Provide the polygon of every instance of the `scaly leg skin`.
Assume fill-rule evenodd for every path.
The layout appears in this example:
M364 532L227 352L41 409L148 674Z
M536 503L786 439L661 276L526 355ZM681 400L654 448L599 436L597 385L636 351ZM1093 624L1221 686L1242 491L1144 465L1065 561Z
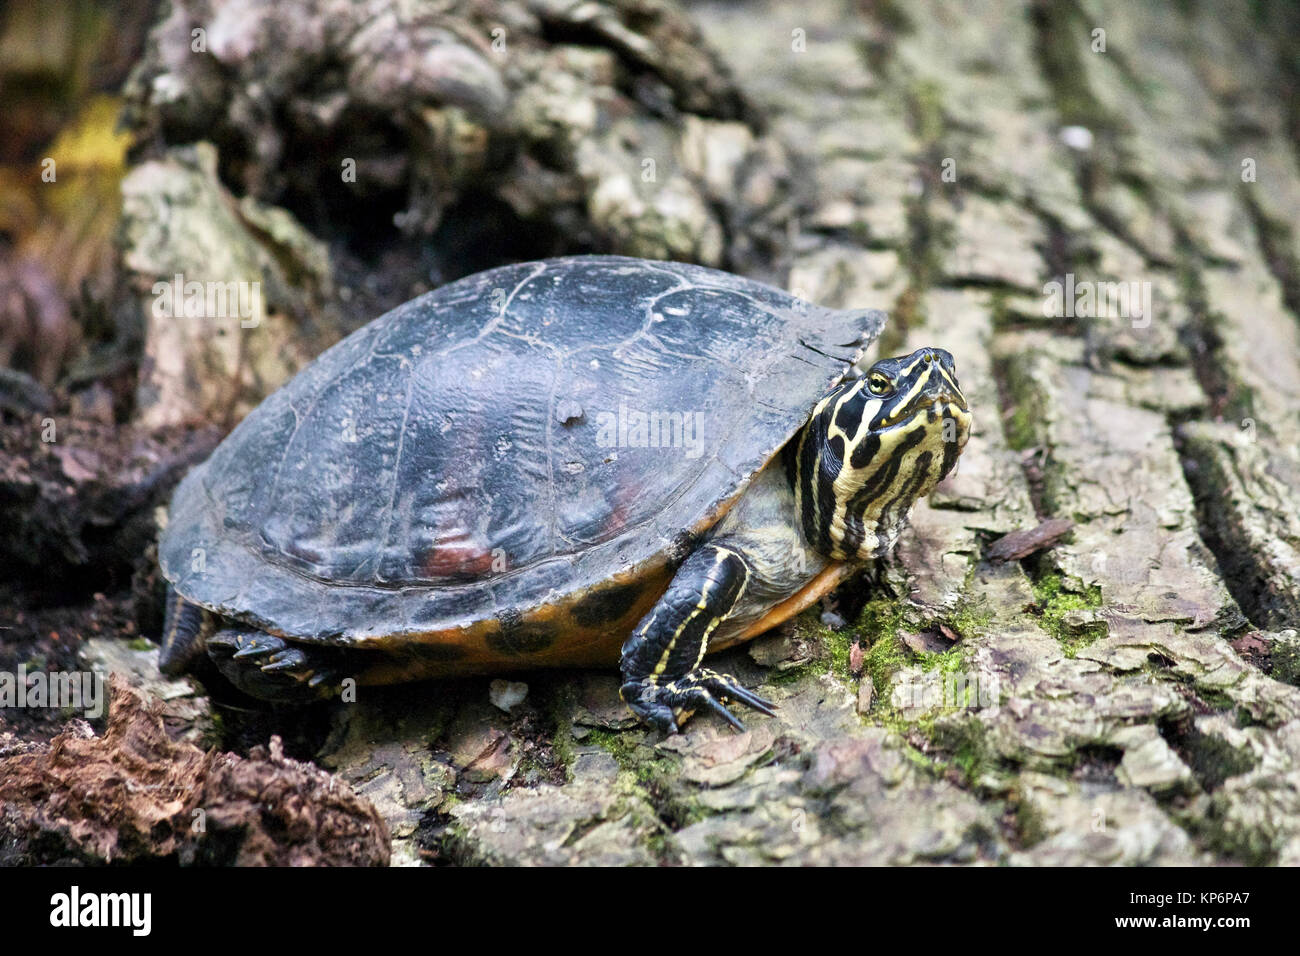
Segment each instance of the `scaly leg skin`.
M332 696L338 689L343 676L342 653L335 648L295 643L253 628L226 628L211 636L207 642L208 654L223 675L241 691L259 699L271 701L299 702Z
M666 593L643 619L622 648L621 664L623 680L619 695L637 717L665 733L674 733L696 710L711 709L737 730L745 730L743 725L724 705L730 699L772 716L772 704L741 686L733 678L700 667L711 634L741 602L751 573L740 552L719 544L706 544L691 554L676 573Z
M201 658L207 634L213 627L203 608L187 601L169 585L167 591L164 627L161 642L159 665L161 673L174 677L187 672L195 661Z

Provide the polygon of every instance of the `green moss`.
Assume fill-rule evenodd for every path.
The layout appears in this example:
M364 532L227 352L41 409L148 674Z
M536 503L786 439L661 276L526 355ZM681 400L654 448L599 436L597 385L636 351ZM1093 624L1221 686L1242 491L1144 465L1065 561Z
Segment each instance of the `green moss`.
M1010 416L1005 419L1004 431L1009 447L1015 451L1022 451L1032 447L1036 444L1035 424L1027 403L1017 402L1013 408Z
M1031 19L1038 36L1036 48L1041 69L1049 84L1056 109L1063 125L1081 125L1098 132L1115 130L1121 125L1117 117L1097 98L1088 81L1088 72L1083 57L1099 55L1091 52L1089 45L1093 26L1077 5L1068 3L1040 3L1031 7Z
M610 753L620 767L619 786L624 793L650 802L661 820L674 829L680 829L715 815L718 811L702 806L691 799L691 789L678 782L681 764L678 758L661 754L653 748L639 745L640 734L635 732L619 733L593 728L586 739ZM670 858L668 843L651 837L649 848L660 859L666 861Z
M1016 805L1015 813L1016 827L1021 843L1026 849L1042 841L1047 835L1046 827L1041 815L1027 800L1021 799Z
M937 779L942 776L944 769L944 764L933 756L921 750L904 737L902 745L899 749L900 754L906 758L911 764L931 777ZM929 736L927 729L922 732Z
M894 599L877 599L867 603L858 619L857 628L871 642L863 658L864 673L872 680L877 699L887 706L893 675L908 662L907 650L901 639L900 628L903 613L901 603Z
M1004 405L1010 407L1010 414L1002 417L1004 436L1011 450L1022 451L1044 444L1046 437L1041 418L1035 411L1044 408L1046 398L1025 367L1018 360L995 362L995 375L1001 386L1001 399Z
M1260 867L1277 865L1278 850L1269 834L1254 828L1235 826L1230 827L1218 825L1218 821L1214 821L1205 834L1207 845L1210 850L1233 858L1244 866Z
M1193 689L1197 697L1206 705L1216 711L1233 711L1238 726L1249 726L1254 722L1247 711L1243 708L1238 708L1235 700L1225 691L1214 688L1194 685Z
M635 749L635 744L620 733L600 728L590 728L585 740L608 752L613 756L620 767L626 768L630 766L632 755Z
M1247 866L1274 866L1278 861L1280 838L1275 827L1257 820L1247 821L1232 816L1230 802L1221 794L1215 794L1205 811L1193 815L1184 813L1178 821L1199 838L1210 852Z
M923 652L915 654L918 664L923 672L935 674L927 679L937 682L935 690L941 693L941 697L927 704L927 713L923 718L909 722L903 720L902 725L919 729L946 750L952 750L956 745L950 741L943 743L932 733L935 721L941 721L954 715L965 714L970 708L979 706L979 686L966 672L966 655L963 647L958 645L946 651L934 653ZM892 697L889 702L893 711Z
M946 617L945 623L962 639L947 650L940 652L920 652L915 655L922 670L928 672L938 670L941 675L950 675L961 671L966 665L966 644L962 641L978 636L987 630L993 619L992 612L983 601L977 603L964 597ZM968 569L963 593L969 588L974 571L973 562Z
M132 650L137 651L149 651L155 646L149 641L142 637L137 637L127 642L127 646Z
M924 79L912 83L908 92L909 120L916 137L924 144L935 144L943 134L945 124L943 109L943 92L940 86L932 80Z
M985 761L985 752L981 749L971 746L965 746L953 754L953 763L961 770L967 785L974 785L979 779L983 772Z
M865 14L875 19L878 24L893 33L904 34L914 32L915 28L903 5L893 0L880 0L880 2L873 3L864 9Z
M928 672L937 670L944 675L952 674L960 670L964 663L964 654L961 646L957 645L944 652L921 652L916 655L919 664L923 671Z
M983 600L977 602L963 598L948 616L946 623L964 639L975 637L984 633L993 622L993 612ZM968 570L966 584L969 585L975 566L972 562Z
M571 683L562 683L551 696L549 712L553 728L551 745L556 761L564 768L566 777L569 777L573 759L572 717L575 703L575 695Z
M819 624L821 642L827 671L845 682L852 681L850 658L854 635L848 629L836 631Z
M623 771L627 772L638 785L648 788L659 788L665 780L674 778L681 765L676 758L662 755L653 749L640 747L636 738L641 736L634 732L622 733L592 728L586 739L610 753Z
M1067 657L1074 658L1079 650L1106 635L1106 626L1100 622L1072 628L1063 619L1070 611L1098 608L1103 603L1099 586L1090 586L1083 594L1064 590L1063 577L1059 572L1050 572L1042 575L1032 584L1038 603L1036 610L1040 616L1040 625L1061 643Z
M986 728L975 715L949 707L945 713L931 716L916 722L915 727L929 739L937 770L958 769L967 786L974 786L996 763L986 739Z
M890 320L883 331L876 347L879 355L893 355L903 351L909 329L918 328L924 325L925 317L921 310L921 295L916 285L910 285L899 294L890 311ZM909 210L909 221L912 214Z
M1186 333L1204 346L1191 351L1193 369L1202 389L1224 420L1239 422L1247 418L1260 419L1252 410L1257 406L1254 391L1245 383L1230 374L1232 363L1225 357L1223 335L1230 330L1226 317L1212 308L1201 270L1201 259L1184 255L1178 265L1178 276L1181 294L1190 312Z
M1229 742L1218 736L1194 732L1181 742L1180 753L1201 786L1207 791L1216 790L1227 779L1253 770L1258 762L1248 750L1232 746Z
M1011 326L1013 321L1008 304L1008 298L1006 290L999 288L990 289L988 305L994 331L1005 330Z
M946 714L968 704L972 688L963 685L962 690L963 701L949 700L948 688L956 685L951 676L963 671L965 663L965 654L961 644L943 652L921 652L916 655L918 663L922 670L927 673L937 671L939 680L944 688L943 699L939 712Z
M915 28L901 3L890 0L879 0L862 6L862 14L875 21L876 29L864 32L859 36L858 42L873 73L889 74L893 60L896 55L899 35L913 32Z
M850 655L855 633L849 629L837 631L821 623L819 611L814 607L802 613L793 621L798 637L817 648L814 658L805 664L772 673L767 678L768 683L779 686L792 683L810 674L830 674L847 683L852 681Z
M986 738L987 731L985 725L972 715L964 719L944 721L936 725L932 738L936 744L952 753L951 761L962 773L967 785L975 785L995 763Z
M945 266L944 252L955 245L954 224L947 218L935 216L932 207L943 196L935 192L936 187L927 184L920 195L909 197L905 204L905 212L908 229L908 255L906 263L910 281L909 287L900 298L898 305L908 320L908 329L915 329L924 325L927 318L923 309L924 292L933 287L943 275ZM922 170L922 183L931 183L930 173L941 169L943 161L947 158L936 145L929 152L926 168Z
M1300 687L1300 643L1293 641L1276 641L1272 646L1269 665L1269 675L1276 680Z

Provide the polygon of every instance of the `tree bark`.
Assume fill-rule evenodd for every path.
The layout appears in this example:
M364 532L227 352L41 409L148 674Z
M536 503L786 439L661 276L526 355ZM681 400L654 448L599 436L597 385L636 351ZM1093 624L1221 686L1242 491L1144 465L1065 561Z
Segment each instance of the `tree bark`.
M1300 268L1296 16L1289 5L1026 0L963 2L713 0L681 9L663 0L616 0L600 5L527 0L499 6L510 56L494 59L492 28L476 5L424 11L408 34L439 51L433 76L380 68L404 49L375 1L355 34L297 30L294 45L264 59L237 22L213 30L221 72L168 53L209 4L185 0L155 30L131 93L146 146L127 178L122 251L138 311L151 281L222 255L273 284L275 315L248 355L213 333L156 323L145 346L134 427L221 416L256 401L323 344L303 315L325 315L325 340L469 263L443 254L467 244L455 210L505 216L514 249L586 250L692 258L772 278L820 304L890 310L882 356L935 345L952 351L977 424L958 471L919 507L894 559L847 584L835 602L714 661L779 706L740 735L704 714L668 740L635 725L618 700L614 673L515 675L527 685L482 679L370 691L299 733L296 744L374 803L393 835L393 859L475 863L1300 864ZM345 138L363 178L318 220L293 185L337 179L339 158L310 139L321 123ZM354 82L309 81L318 43ZM400 230L366 215L378 196L401 199ZM350 241L368 228L381 236L374 274ZM58 554L77 554L78 525L57 528ZM29 468L0 471L0 490L27 481Z

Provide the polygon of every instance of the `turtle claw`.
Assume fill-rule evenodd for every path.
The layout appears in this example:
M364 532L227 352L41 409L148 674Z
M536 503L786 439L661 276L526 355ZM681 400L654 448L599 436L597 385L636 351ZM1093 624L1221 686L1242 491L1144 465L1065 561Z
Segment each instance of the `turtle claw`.
M744 733L746 729L744 724L728 710L724 704L706 691L701 694L700 702L724 719L728 723L738 732Z
M290 648L272 654L268 663L261 665L261 669L266 672L305 670L309 671L308 680L316 675L309 670L309 661L307 655L297 648Z
M718 715L738 732L745 732L745 726L726 706L727 701L733 700L769 716L775 716L774 704L744 688L734 678L709 670L698 670L680 679L663 685L641 681L628 682L620 690L620 695L637 717L667 734L679 732L680 726L697 710L706 709Z
M264 632L238 632L226 631L219 635L234 635L233 643L239 648L230 656L234 659L244 659L263 656L285 649L288 645L284 640Z
M209 638L207 645L209 655L223 675L240 690L254 697L275 701L300 701L329 696L338 683L341 676L336 666L338 656L326 648L298 645L262 631L226 629Z
M776 716L775 704L755 694L738 683L734 678L709 670L698 671L694 677L706 689L724 701L733 700L768 716Z

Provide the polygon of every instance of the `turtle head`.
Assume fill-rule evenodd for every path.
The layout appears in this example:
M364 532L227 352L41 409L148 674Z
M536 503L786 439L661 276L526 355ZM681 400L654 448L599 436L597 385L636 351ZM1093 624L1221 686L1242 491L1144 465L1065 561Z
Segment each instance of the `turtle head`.
M948 351L936 348L921 348L909 355L880 360L871 367L858 383L868 399L879 403L878 408L869 408L870 401L863 407L863 419L867 427L865 434L880 434L901 426L926 424L936 420L951 419L960 432L959 444L964 446L971 421L967 402L958 382L953 357Z
M840 560L861 560L885 555L892 547L913 506L951 472L968 439L972 420L967 401L959 385L952 354L939 348L921 348L910 355L878 360L862 377L843 384L817 404L807 426L796 440L792 473L798 505L808 540L823 553Z

